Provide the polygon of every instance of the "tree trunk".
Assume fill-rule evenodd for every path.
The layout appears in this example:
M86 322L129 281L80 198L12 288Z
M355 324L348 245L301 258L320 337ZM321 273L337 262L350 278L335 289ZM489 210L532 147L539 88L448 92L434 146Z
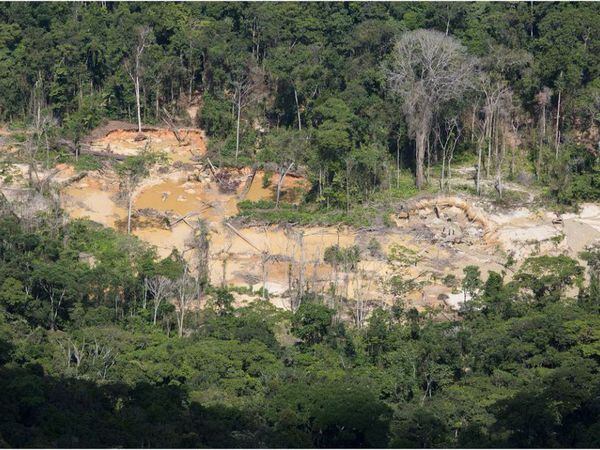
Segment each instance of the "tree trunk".
M481 141L478 146L478 159L476 177L476 189L477 195L480 195L481 193L480 185L481 175L482 152L482 148Z
M155 302L153 316L153 325L156 325L157 319L158 310L160 306L160 302Z
M276 201L276 209L279 205L281 189L285 177L291 169L293 167L294 163L293 162L280 174L280 178L277 184Z
M429 135L427 138L426 152L427 150L427 159L426 180L427 184L431 183L430 182L430 176L431 156L431 149Z
M346 160L346 212L349 212L350 197L349 192L349 185L350 181L349 177L350 173L350 165L348 160Z
M267 271L267 264L269 256L266 253L262 258L262 290L261 297L263 301L266 301L266 293Z
M451 163L453 156L454 150L452 150L448 157L447 165L446 172L447 170L446 183L446 190L450 192L451 186L450 184L451 180Z
M294 86L294 94L297 111L298 125L298 129L301 130L301 119L299 107L298 97L296 88Z
M145 278L144 279L143 298L143 309L146 309L147 303L148 282L147 276L146 278Z
M185 312L185 308L182 308L179 313L178 329L178 333L179 337L182 337L183 335L183 328Z
M236 134L236 148L235 159L237 163L239 151L240 132L240 128L241 106L241 86L238 86L238 92L237 113Z
M159 113L159 106L160 108L159 101L160 90L160 86L157 82L156 89L156 97L155 102L156 116L156 120L158 120L160 114Z
M137 112L138 128L138 132L141 133L142 131L141 110L140 97L140 91L139 68L139 61L136 60L135 86L136 104Z
M132 200L133 196L132 192L128 192L128 207L127 226L127 234L131 234L131 222L132 204Z
M396 185L397 189L399 189L400 183L400 154L399 141L399 137L397 137L396 140L396 154L397 152L396 158L396 162L397 176Z
M426 146L426 132L423 128L417 131L416 140L416 177L415 181L417 189L423 189L425 183L424 170L424 162Z
M555 154L556 159L558 159L559 153L560 137L559 122L560 118L561 98L561 90L560 92L559 90L558 95L557 115L556 122L555 143L555 150L556 156Z
M304 262L305 258L304 251L304 234L301 230L299 234L300 258L299 266L298 283L298 289L297 300L292 311L295 312L299 306L301 302L303 296L305 279L304 272Z
M471 142L475 141L474 140L475 130L475 121L477 108L475 106L473 109L471 124Z
M490 120L488 121L487 128L487 137L488 151L486 167L486 178L489 178L491 165L492 145L492 138L493 122L494 118L493 113L489 113L491 114Z
M446 150L444 147L442 150L442 166L441 170L440 187L441 191L444 191L444 183L446 164Z

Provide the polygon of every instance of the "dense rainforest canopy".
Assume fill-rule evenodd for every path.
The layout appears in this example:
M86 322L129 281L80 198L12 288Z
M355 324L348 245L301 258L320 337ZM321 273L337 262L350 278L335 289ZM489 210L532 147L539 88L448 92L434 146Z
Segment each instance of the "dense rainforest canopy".
M376 308L361 329L339 319L339 314L308 292L295 313L284 311L259 298L248 307L234 308L232 292L221 288L206 288L207 307L188 312L183 337L179 337L177 310L157 294L156 280L180 283L182 267L178 254L162 260L138 240L81 220L58 228L44 221L28 227L7 216L0 221L0 444L18 447L329 447L596 447L600 445L600 287L600 247L588 251L590 286L580 289L583 269L570 257L530 257L510 282L494 271L483 281L476 267L469 267L463 285L473 296L457 319L440 321L436 311L418 312L398 301L393 308Z
M408 283L399 276L390 283L397 301L392 305L379 304L358 327L313 292L303 292L297 310L285 311L264 300L268 293L239 288L211 286L202 270L190 274L180 252L161 259L154 248L131 236L86 220L66 221L59 210L50 209L28 221L16 216L3 197L0 210L0 447L600 447L600 245L588 248L579 261L565 256L530 256L519 266L482 276L479 267L467 266L460 284L469 299L455 315L443 316L437 310L415 310L403 297ZM474 194L481 194L481 179L493 180L500 197L504 180L514 179L544 187L550 201L565 204L600 198L597 132L600 107L600 6L596 3L0 3L0 120L9 128L29 131L30 141L55 150L66 143L77 146L88 132L108 118L153 125L178 121L206 130L213 163L223 166L274 164L283 173L293 167L306 172L312 187L304 202L317 208L352 211L352 206L413 192L412 175L420 189L445 188L457 158L475 167ZM360 257L358 249L333 246L325 253L330 264L352 266ZM119 165L120 176L134 186L146 171L146 160L131 158ZM202 224L193 244L201 268L210 242ZM235 307L233 292L255 297L248 306ZM184 303L196 295L207 301L200 309ZM199 107L195 119L186 113L191 104ZM402 181L411 170L411 187Z
M0 120L35 120L77 139L104 118L126 119L146 123L163 123L165 114L181 114L190 102L199 102L198 123L210 136L210 148L218 164L249 164L268 161L282 166L291 160L308 169L314 184L312 199L325 205L342 206L350 199L364 200L376 191L400 186L394 173L404 167L416 170L418 187L433 183L428 165L441 165L442 189L454 151L477 164L478 177L494 177L501 196L503 177L522 177L532 172L554 199L564 203L597 197L597 133L600 98L599 6L595 3L502 2L494 3L121 3L99 2L95 3L4 3L0 9ZM454 56L430 64L435 54ZM294 152L301 140L308 142L303 152ZM420 39L410 34L428 29ZM429 65L438 71L419 71Z

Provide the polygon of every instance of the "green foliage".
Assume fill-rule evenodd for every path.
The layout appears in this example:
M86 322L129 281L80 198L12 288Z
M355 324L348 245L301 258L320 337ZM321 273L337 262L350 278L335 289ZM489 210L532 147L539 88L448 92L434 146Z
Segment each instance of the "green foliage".
M331 329L334 311L324 305L314 302L309 302L305 301L300 306L294 315L292 322L292 326L291 331L307 345L312 345L322 342Z
M86 221L76 221L50 234L47 227L23 229L13 218L0 220L0 389L7 393L0 405L2 438L10 445L27 447L36 445L133 446L143 441L150 446L290 446L301 444L309 447L458 446L589 446L597 444L598 412L594 402L600 392L597 374L600 360L600 322L582 293L577 303L565 297L568 288L578 282L582 269L567 257L538 257L527 260L509 283L492 271L483 285L477 268L466 269L469 287L477 290L477 306L458 320L439 321L402 305L372 310L363 329L348 327L315 294L307 294L293 315L261 300L235 309L232 291L208 288L209 307L193 313L188 337L173 336L173 307L170 303L155 326L144 300L144 280L159 274L176 280L182 273L180 254L161 259L137 240ZM389 253L395 271L408 269L417 259L416 252L398 246ZM342 266L359 255L356 249L329 248L329 261ZM585 253L591 275L596 274L596 250L590 247ZM542 280L551 290L542 290L537 280Z
M221 99L209 94L203 98L203 102L202 109L198 112L199 121L198 125L206 131L208 136L220 138L226 137L234 129L234 122L231 113L230 105L228 101Z
M313 205L300 205L280 204L279 208L275 208L275 202L264 200L253 202L246 200L238 203L239 212L238 216L250 223L255 222L270 224L283 223L293 223L301 225L334 225L343 224L358 227L367 226L371 225L376 218L377 211L369 208L356 207L347 212L333 209L329 210L316 207Z
M84 135L94 128L99 125L106 116L104 101L98 94L88 96L84 97L79 109L68 114L64 121L64 128L67 133L75 142L79 142Z
M464 276L462 283L463 292L471 298L474 299L478 293L482 285L481 278L480 279L481 274L479 268L476 266L470 265L463 268Z
M367 249L372 257L376 257L381 256L381 252L382 250L381 245L377 239L373 237L369 241L367 245Z
M342 248L337 245L327 247L324 251L323 261L334 267L340 267L345 271L355 271L360 260L360 248L356 245L345 248Z
M550 197L560 204L570 205L583 201L594 201L599 199L600 175L600 162L597 155L580 145L565 145L561 151L560 157L557 161L553 155L548 155L544 165L547 169L547 175L543 178L548 184L548 189Z
M176 312L169 292L154 325L146 280L158 276L177 281L182 275L182 255L161 259L141 241L86 221L26 223L10 217L0 217L0 445L8 447L179 447L183 448L338 447L599 447L600 348L598 248L585 249L589 283L583 283L583 267L566 256L529 258L511 277L491 272L483 283L479 267L466 267L462 287L473 299L467 312L441 320L429 311L418 311L403 302L406 293L419 286L419 280L408 275L420 258L418 251L394 245L387 256L391 275L385 287L397 298L393 307L374 308L361 328L346 325L344 311L327 308L316 293L305 294L295 314L261 301L236 309L238 291L208 287L202 294L209 307L190 309L184 337L175 336ZM0 10L0 119L7 122L16 143L26 144L39 118L43 122L35 133L42 149L48 136L51 156L63 158L59 137L78 143L104 119L133 120L136 100L130 73L137 28L150 25L153 34L142 58L142 122L159 123L165 110L181 113L190 99L200 101L197 122L209 136L209 157L219 165L302 166L312 187L303 204L274 206L274 202L240 203L240 218L252 222L368 226L388 224L392 202L414 196L411 130L399 116L400 103L388 95L381 64L402 32L422 28L448 33L481 58L481 71L511 90L510 120L520 137L515 163L530 169L541 155L538 179L553 201L566 205L598 198L598 153L590 133L598 124L598 5L593 3L306 3L6 3ZM476 100L467 96L439 115L459 114L464 131L452 164L474 165L475 147L469 140L471 110ZM130 157L117 166L122 182L133 185L145 175L158 155ZM330 247L326 259L340 270L355 270L361 255L357 248ZM540 136L540 106L535 97L546 85L553 90L546 103L547 136ZM430 135L433 176L439 172L439 149ZM235 161L236 129L240 85L240 158ZM552 138L561 93L559 152ZM98 167L83 155L76 161L79 171ZM371 242L367 249L373 257L382 250Z
M533 293L534 300L542 304L549 302L559 301L565 289L573 285L579 285L582 280L583 269L576 261L566 256L540 256L538 257L531 257L526 260L521 267L515 278L520 284L522 288L529 290Z

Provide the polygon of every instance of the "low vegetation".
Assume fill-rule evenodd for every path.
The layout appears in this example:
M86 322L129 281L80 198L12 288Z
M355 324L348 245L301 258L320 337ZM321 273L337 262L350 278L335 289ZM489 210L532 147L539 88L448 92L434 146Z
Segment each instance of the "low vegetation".
M272 306L265 274L268 252L260 254L263 276L261 289L209 284L210 229L204 221L181 217L193 230L188 249L159 259L156 250L131 235L134 193L161 157L147 150L134 155L87 154L89 133L108 119L135 122L135 142L146 142L143 125L201 127L208 141L204 167L231 194L238 186L224 167L264 169L263 187L277 186L272 201L240 201L238 220L248 223L383 227L402 201L420 194L455 191L492 196L501 207L530 201L530 196L564 209L600 199L599 131L600 91L599 3L536 2L456 3L151 3L105 2L5 3L0 5L0 144L4 151L0 175L6 185L21 176L22 190L36 199L15 213L4 193L0 203L0 447L355 447L600 447L600 246L592 245L576 258L535 254L519 262L509 253L505 274L468 265L462 274L438 276L463 301L458 311L411 307L408 294L424 284L422 276L408 277L421 253L395 244L387 252L375 238L361 246L328 246L323 259L336 276L325 294L313 292L304 278L304 254L297 281L290 274L289 311ZM73 164L76 172L110 170L127 213L126 234L83 220L66 221L52 177L57 163ZM349 297L350 274L358 271L361 257L387 262L392 272L379 280L391 300ZM296 205L281 192L287 178L298 169L310 185Z
M510 283L493 271L484 281L476 267L468 268L462 283L470 297L457 319L440 322L434 312L419 312L403 304L401 294L393 309L375 308L361 327L352 326L311 292L305 293L295 313L281 311L257 297L248 307L234 308L232 294L220 287L201 290L204 307L192 309L182 318L169 299L180 296L185 264L176 253L162 260L138 240L80 220L48 233L46 224L33 229L6 217L0 220L0 383L2 391L0 437L4 445L19 447L109 447L122 446L173 447L386 447L519 447L536 446L593 447L599 445L598 414L600 347L598 249L593 247L585 254L592 283L571 298L567 293L580 284L583 268L567 257L537 257L527 260ZM331 248L327 251L331 264L350 267L360 256L358 249ZM163 294L150 281L165 279ZM176 332L181 319L184 333Z

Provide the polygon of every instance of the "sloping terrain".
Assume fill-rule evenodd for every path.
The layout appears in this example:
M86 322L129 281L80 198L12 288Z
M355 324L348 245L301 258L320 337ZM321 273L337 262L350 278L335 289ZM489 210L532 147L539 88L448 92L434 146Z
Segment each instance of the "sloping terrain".
M135 155L147 148L164 152L170 161L153 169L134 192L132 232L157 248L159 255L166 256L176 249L191 257L188 246L198 218L205 220L210 230L210 275L212 284L266 288L275 304L289 307L288 292L306 288L347 298L391 301L387 280L393 275L416 281L418 288L409 293L410 301L417 307L448 305L455 308L463 295L447 281L449 276L461 280L463 267L473 264L479 266L484 274L490 270L511 272L504 267L509 256L519 261L530 255L566 253L574 256L600 235L600 207L585 204L580 214L569 214L561 218L547 211L533 211L525 207L514 210L501 210L484 201L466 196L444 196L415 199L404 204L392 218L396 226L378 229L359 230L346 227L254 226L238 226L231 220L238 212L237 203L242 200L273 200L276 189L276 174L265 181L266 173L248 168L225 171L233 189L224 190L211 169L202 159L206 149L202 130L191 129L174 131L163 129L144 129L142 139L136 129L117 123L91 134L89 141L91 148L118 155ZM68 183L60 191L60 203L72 218L88 218L107 226L126 230L126 206L119 192L119 178L109 166L101 171L91 171L81 178ZM350 268L325 262L325 249L335 245L344 248L356 245L361 249L360 262ZM298 192L308 188L307 181L298 176L287 176L283 187L284 199L298 200ZM52 179L58 183L73 180L76 173L71 165L58 165ZM393 247L413 255L411 264L399 266L388 258ZM19 166L14 169L20 174L2 189L7 194L27 177L27 167Z

